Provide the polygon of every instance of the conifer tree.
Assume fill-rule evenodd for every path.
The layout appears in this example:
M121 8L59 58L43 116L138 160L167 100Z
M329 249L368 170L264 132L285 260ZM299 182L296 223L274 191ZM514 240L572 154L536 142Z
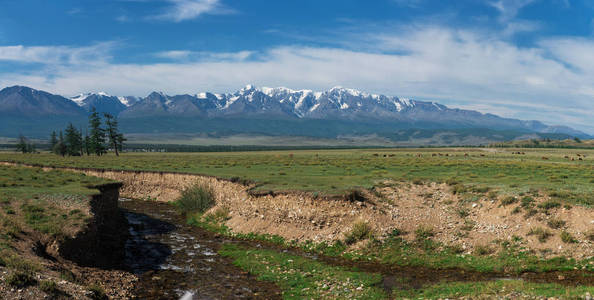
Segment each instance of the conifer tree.
M53 150L54 153L59 155L64 156L67 154L67 149L63 135L62 131L60 131L58 141Z
M105 140L105 131L101 127L101 119L98 113L94 107L92 107L91 112L89 116L89 121L90 133L89 142L90 152L100 156L106 153Z
M66 128L65 135L66 154L70 156L79 156L82 142L81 144L81 137L79 132L74 126L72 123L69 123L68 127Z
M56 133L57 132L53 131L50 136L50 143L49 147L50 151L53 151L54 148L58 142Z
M28 142L26 138L21 134L20 136L19 134L18 142L16 146L16 150L19 152L21 152L24 154L29 152Z
M126 140L122 134L118 132L118 124L117 119L108 113L104 113L107 128L106 129L107 136L109 140L109 143L114 149L116 156L119 156L119 151L121 151L123 147L123 142Z

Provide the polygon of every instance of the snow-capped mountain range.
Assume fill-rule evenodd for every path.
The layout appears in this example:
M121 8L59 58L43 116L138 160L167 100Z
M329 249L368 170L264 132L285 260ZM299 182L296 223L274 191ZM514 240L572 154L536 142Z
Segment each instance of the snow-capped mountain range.
M106 112L117 116L134 130L144 130L177 132L185 130L220 131L247 132L285 132L302 134L303 130L287 130L281 127L276 131L269 129L271 121L282 121L279 126L292 126L296 128L325 131L331 123L336 134L371 134L375 132L392 132L396 130L413 128L436 129L484 128L494 130L516 130L528 132L555 133L586 137L589 135L565 126L549 126L537 121L526 121L499 117L495 115L447 107L438 103L367 93L353 89L337 87L321 92L283 88L257 88L251 84L233 93L219 94L205 92L171 96L161 92L154 92L143 98L128 96L113 96L103 92L83 94L68 98L21 86L8 87L0 91L0 116L19 118L36 116L41 118L79 115L83 119L93 106L100 112Z
M342 118L351 119L364 115L377 118L398 118L408 113L423 111L430 111L437 112L451 110L447 107L434 102L426 102L374 94L370 94L353 89L338 87L322 92L315 92L311 90L294 90L282 87L276 88L257 88L251 84L234 93L220 94L205 92L192 95L182 95L170 96L160 92L153 92L144 98L111 96L103 92L83 94L78 95L70 99L87 110L94 106L98 110L116 114L123 113L122 117L143 116L150 114L171 114L213 116L226 116L239 114L270 115L299 118Z

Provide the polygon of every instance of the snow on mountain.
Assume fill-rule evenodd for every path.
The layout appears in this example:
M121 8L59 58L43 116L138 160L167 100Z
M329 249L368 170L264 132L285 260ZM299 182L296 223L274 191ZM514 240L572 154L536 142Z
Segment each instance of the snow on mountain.
M538 121L525 121L503 118L493 115L467 110L449 108L438 103L367 93L359 90L337 86L325 91L317 92L310 90L296 90L284 87L260 87L250 84L233 93L221 94L202 92L191 95L169 96L162 92L154 92L145 98L127 97L113 97L103 92L78 95L70 99L78 105L88 111L92 105L102 112L109 112L116 115L122 112L122 117L181 116L207 118L225 117L291 119L344 120L359 122L380 122L407 124L432 128L473 128L522 129L538 132L550 132L577 133L565 127L550 127Z

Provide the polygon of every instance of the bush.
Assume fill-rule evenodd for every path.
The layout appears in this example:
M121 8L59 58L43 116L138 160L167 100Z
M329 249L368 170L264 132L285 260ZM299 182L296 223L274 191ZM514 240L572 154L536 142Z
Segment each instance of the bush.
M492 254L494 251L491 247L483 245L477 245L474 250L474 254L477 255L482 256Z
M364 202L366 199L364 194L359 190L353 190L349 192L348 192L344 195L344 199L347 201L352 202Z
M578 243L578 240L574 237L568 232L567 231L563 231L560 236L562 241L565 243Z
M524 208L528 208L533 206L534 200L532 197L528 196L524 196L521 200L521 206Z
M550 228L555 229L559 229L565 226L566 224L566 222L562 220L556 219L550 219L547 223Z
M418 241L419 240L427 239L434 236L434 231L432 227L421 225L415 230L415 234Z
M453 186L452 187L452 193L455 194L461 194L467 192L467 188L462 184L457 184Z
M529 231L527 235L536 235L538 239L541 243L543 243L547 241L549 237L553 236L552 235L549 231L540 227L536 227L538 228L533 228Z
M501 205L505 206L510 205L517 202L517 198L513 196L506 196L508 197L504 197L501 201Z
M31 273L25 272L19 272L21 271L10 274L6 278L6 283L12 286L17 288L21 288L33 285L35 285L37 282Z
M89 294L89 298L96 300L104 300L108 299L107 294L106 296L104 289L97 285L92 285L88 287Z
M352 244L356 243L358 241L366 239L372 237L373 233L372 234L372 229L367 223L362 221L358 221L353 224L350 232L345 235L345 243L349 245Z
M57 285L54 281L48 281L50 280L46 281L41 281L39 286L42 291L50 295L54 295L59 293L60 291Z
M560 207L561 205L559 202L550 200L545 202L544 202L538 205L538 207L544 210L547 210Z
M195 184L183 190L180 197L175 201L175 204L181 212L185 214L194 213L202 213L214 206L215 202L214 198L214 194L210 187L206 185L202 184Z

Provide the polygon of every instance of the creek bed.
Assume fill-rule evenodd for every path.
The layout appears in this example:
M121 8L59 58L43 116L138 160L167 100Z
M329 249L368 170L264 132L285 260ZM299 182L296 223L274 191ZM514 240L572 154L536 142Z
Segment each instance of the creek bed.
M216 254L223 243L233 242L202 229L186 224L185 218L178 213L172 205L165 203L120 199L120 205L129 224L129 238L126 244L126 256L124 264L127 269L136 274L139 278L135 293L138 298L143 299L219 299L281 299L281 291L277 286L271 283L259 281L253 276L233 265L231 260Z

